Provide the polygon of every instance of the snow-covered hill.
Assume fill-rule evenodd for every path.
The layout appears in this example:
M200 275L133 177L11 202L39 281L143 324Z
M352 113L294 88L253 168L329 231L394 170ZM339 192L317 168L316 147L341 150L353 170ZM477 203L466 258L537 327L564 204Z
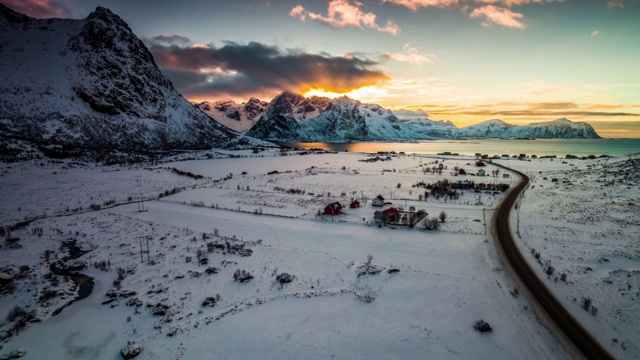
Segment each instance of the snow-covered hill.
M600 138L591 126L582 122L572 122L566 119L520 126L508 124L501 120L491 120L478 124L458 129L451 121L435 121L427 117L407 120L399 119L393 112L378 105L362 103L344 96L336 99L313 97L307 99L299 95L284 92L272 100L258 120L247 131L248 135L262 139L278 141L333 141L337 142L348 141L400 141L429 139L478 138ZM226 119L221 115L215 118ZM221 120L225 125L228 120Z
M507 138L576 138L592 139L600 137L590 125L584 122L573 122L565 118L555 120L546 122L535 123L523 126L512 125L498 119L489 120L484 122L459 129L459 136L464 137L484 137Z
M67 148L87 148L148 151L152 150L205 148L226 146L238 139L238 134L220 125L179 95L157 67L150 52L123 20L106 8L99 7L83 20L57 19L35 19L16 12L0 3L0 47L2 54L0 66L0 135L4 138L22 139L41 145L58 145Z

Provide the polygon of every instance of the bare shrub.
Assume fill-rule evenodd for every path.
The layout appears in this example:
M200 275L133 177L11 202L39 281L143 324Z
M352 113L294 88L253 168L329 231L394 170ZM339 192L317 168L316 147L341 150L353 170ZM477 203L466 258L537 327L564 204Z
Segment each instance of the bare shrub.
M8 322L12 322L27 315L27 312L21 307L16 305L11 309L7 315L6 319Z
M425 218L422 224L423 224L423 229L426 230L432 231L436 231L440 228L440 223L438 219L434 217L432 218Z

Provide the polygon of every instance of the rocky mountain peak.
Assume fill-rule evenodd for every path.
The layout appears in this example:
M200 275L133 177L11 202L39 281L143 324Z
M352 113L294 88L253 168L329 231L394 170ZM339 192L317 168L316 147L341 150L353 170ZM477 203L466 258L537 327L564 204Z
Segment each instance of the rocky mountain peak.
M17 12L8 7L0 2L0 20L4 20L10 23L26 23L30 22L31 18L26 15Z
M0 118L7 119L0 127L0 136L17 137L39 144L60 145L70 148L84 148L134 150L196 149L228 146L237 140L236 134L214 121L178 94L156 65L151 54L144 44L121 18L106 8L99 7L83 20L59 19L37 19L26 17L0 5L0 39L3 49L3 59L0 63ZM28 26L13 25L2 18L29 22ZM26 47L23 39L29 39L35 45Z
M113 115L122 113L139 117L147 117L160 121L167 121L160 113L166 106L163 93L174 90L170 81L165 78L155 63L151 54L143 43L122 19L105 8L99 7L84 20L79 33L71 38L67 43L69 51L76 53L78 57L82 74L94 80L76 85L74 91L78 97L90 105L93 110ZM131 91L137 96L129 96Z

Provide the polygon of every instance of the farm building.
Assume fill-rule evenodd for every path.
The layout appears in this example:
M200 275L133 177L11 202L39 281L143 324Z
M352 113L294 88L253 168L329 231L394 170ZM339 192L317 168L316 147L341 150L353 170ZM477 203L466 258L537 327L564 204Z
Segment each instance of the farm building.
M383 206L385 203L385 199L380 195L377 196L377 197L372 200L372 205L375 206Z
M476 166L481 167L486 166L486 165L484 161L477 161L476 164Z
M462 175L466 175L467 174L465 170L461 168L458 170L458 174Z
M324 210L324 213L328 215L340 215L342 212L342 206L339 202L335 202L326 206Z
M355 200L356 201L351 202L350 207L351 208L353 209L361 207L360 206L360 205L359 201Z
M399 212L396 208L391 207L382 211L376 211L374 214L374 221L379 223L386 224L390 222L394 221L398 219L400 213Z
M483 169L479 169L477 172L477 176L486 176L485 170Z
M503 173L503 178L510 178L510 174L506 173Z

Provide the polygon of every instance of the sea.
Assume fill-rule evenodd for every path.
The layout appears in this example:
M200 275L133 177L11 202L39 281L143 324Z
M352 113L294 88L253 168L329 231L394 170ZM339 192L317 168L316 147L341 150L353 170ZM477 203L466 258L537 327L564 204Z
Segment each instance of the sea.
M621 157L633 154L640 153L640 139L614 138L610 139L476 139L454 140L428 140L412 142L362 142L340 143L311 142L301 143L284 143L280 145L303 149L322 149L328 151L370 153L375 153L379 151L391 151L421 154L439 154L448 152L453 154L473 156L477 153L486 154L490 156L507 154L511 156L520 154L546 156L566 157L566 155L572 155L580 157L593 155L598 157L604 155L616 157Z

